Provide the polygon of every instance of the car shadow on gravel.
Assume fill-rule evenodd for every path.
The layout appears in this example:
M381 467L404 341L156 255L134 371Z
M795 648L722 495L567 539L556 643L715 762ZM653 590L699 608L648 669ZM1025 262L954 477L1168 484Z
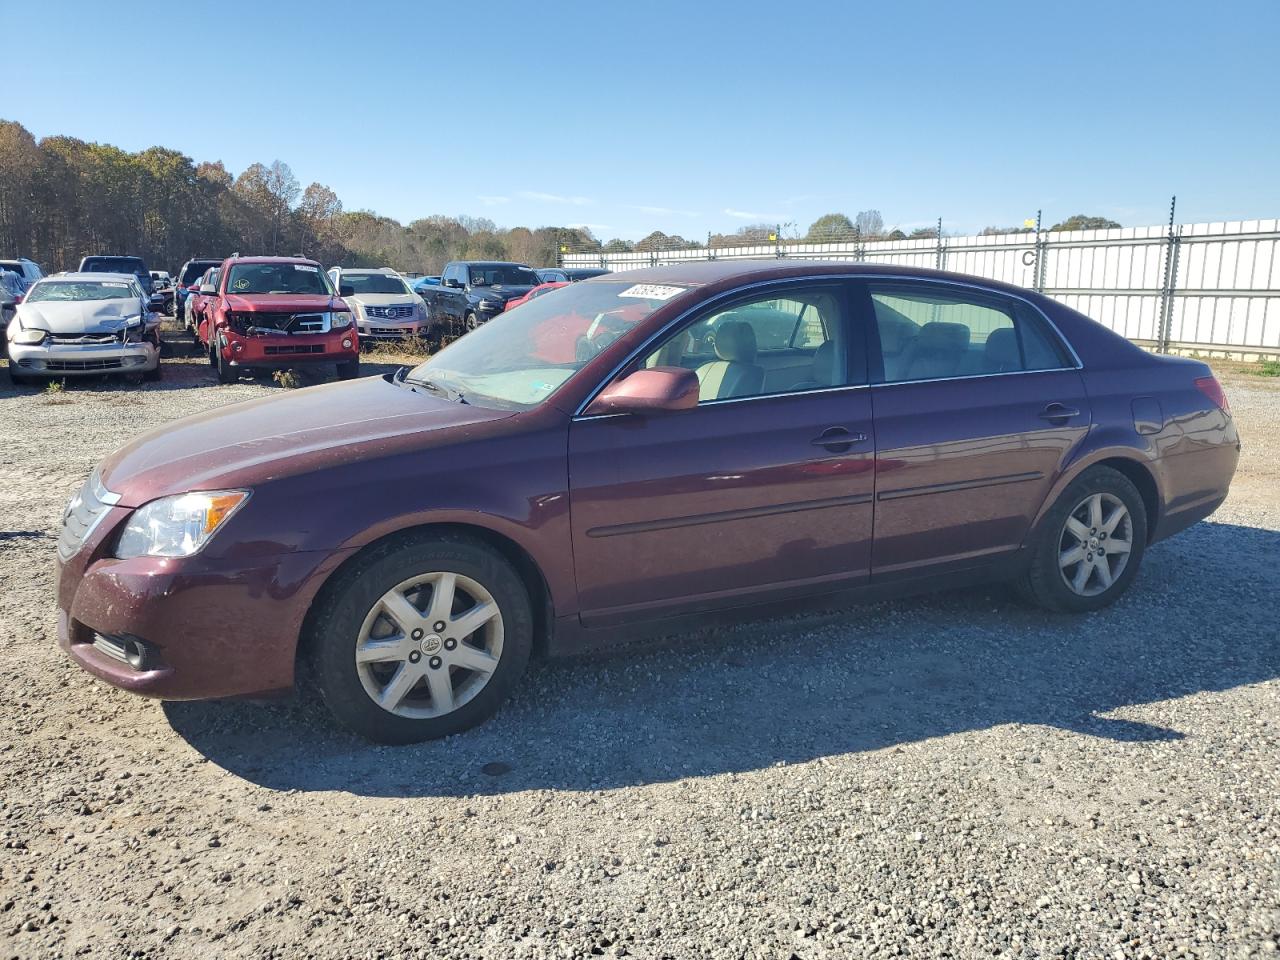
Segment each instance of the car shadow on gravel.
M334 728L321 706L308 697L271 705L225 702L164 704L169 723L194 749L234 774L269 788L379 796L462 796L542 789L595 790L752 770L884 748L1011 723L1042 725L1079 735L1125 742L1179 741L1182 732L1107 713L1207 691L1218 691L1280 677L1280 642L1275 623L1280 533L1253 527L1205 522L1149 552L1141 575L1129 594L1109 610L1081 617L1056 617L1019 605L1001 586L745 623L656 641L605 655L535 664L512 700L495 719L472 731L443 741L399 748L376 747Z

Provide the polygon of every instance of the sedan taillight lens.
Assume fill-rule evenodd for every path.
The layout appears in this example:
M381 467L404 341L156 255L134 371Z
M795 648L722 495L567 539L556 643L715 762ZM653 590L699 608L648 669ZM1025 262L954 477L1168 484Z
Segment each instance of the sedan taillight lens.
M1218 407L1226 413L1230 413L1229 403L1220 382L1213 376L1198 378L1194 381L1195 386Z

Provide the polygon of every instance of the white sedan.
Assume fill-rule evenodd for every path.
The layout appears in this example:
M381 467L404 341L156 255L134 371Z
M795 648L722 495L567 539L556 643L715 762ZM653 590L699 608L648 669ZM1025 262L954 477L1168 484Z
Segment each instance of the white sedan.
M58 378L119 372L141 374L148 380L160 379L160 316L155 311L159 297L146 295L133 275L98 273L67 273L41 279L31 287L6 330L10 379L16 384L27 383L38 377Z

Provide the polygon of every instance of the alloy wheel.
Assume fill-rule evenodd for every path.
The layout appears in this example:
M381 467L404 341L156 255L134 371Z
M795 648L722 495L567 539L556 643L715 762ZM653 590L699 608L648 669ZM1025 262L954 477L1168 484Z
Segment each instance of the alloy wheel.
M1133 524L1128 509L1118 497L1109 493L1095 493L1082 500L1067 516L1059 540L1059 568L1064 581L1072 592L1083 597L1096 596L1108 590L1124 571L1133 547Z
M407 579L386 592L370 610L361 625L355 650L355 662L363 689L381 709L412 720L440 717L455 711L475 697L489 681L501 660L503 644L503 617L495 598L480 582L453 572L434 572Z

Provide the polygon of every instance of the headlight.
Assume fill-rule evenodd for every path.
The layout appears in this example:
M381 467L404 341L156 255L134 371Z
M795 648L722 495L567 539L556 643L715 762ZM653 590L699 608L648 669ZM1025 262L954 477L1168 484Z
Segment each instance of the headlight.
M338 330L348 328L352 323L352 314L347 311L336 311L331 314L331 329Z
M38 345L44 342L49 335L48 331L36 328L20 328L11 338L12 342L16 344L27 345Z
M219 527L229 519L249 497L249 491L233 490L191 493L156 500L138 509L131 515L119 540L115 553L118 558L125 559L142 556L171 557L191 556L200 550Z
M479 305L481 309L498 310L504 306L503 301L490 299L482 299Z

